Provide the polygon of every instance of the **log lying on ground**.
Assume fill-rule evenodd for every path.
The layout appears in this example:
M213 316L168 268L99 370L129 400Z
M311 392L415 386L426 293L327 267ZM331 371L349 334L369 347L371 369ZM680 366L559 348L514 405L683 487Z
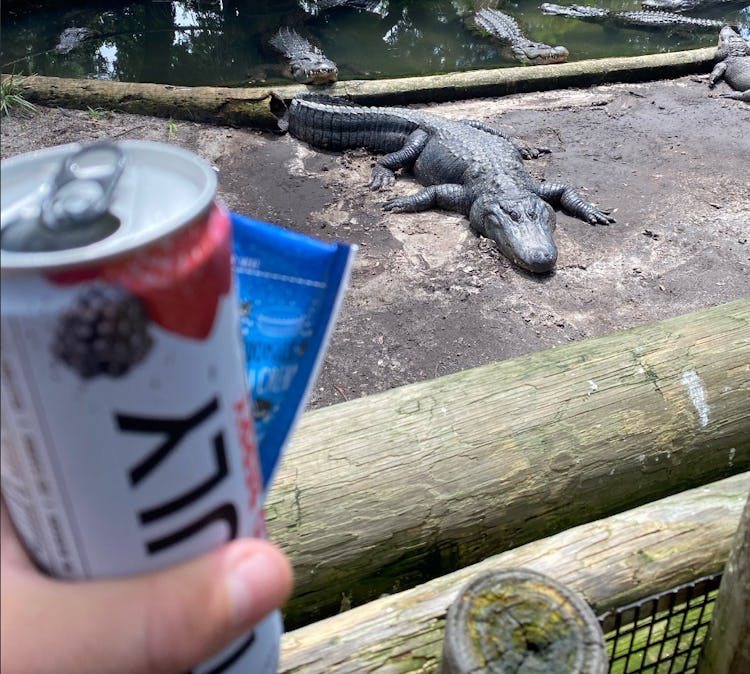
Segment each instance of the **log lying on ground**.
M309 412L301 420L266 503L269 534L291 556L296 572L296 590L286 610L287 625L292 628L338 612L343 598L356 606L382 594L401 590L533 540L750 468L750 298L735 302L606 336L473 369Z
M710 72L715 61L716 48L709 48L630 57L617 57L586 60L532 67L518 67L450 73L442 75L384 80L339 82L331 93L348 97L363 104L380 105L399 105L407 103L441 102L576 87L584 87L619 82L635 82L674 78L691 74ZM286 98L286 92L278 91L279 95Z
M670 497L526 545L406 591L380 599L328 619L286 634L283 638L280 674L327 674L337 672L435 673L441 652L446 611L462 587L479 573L514 567L525 567L544 573L584 596L598 614L723 569L750 485L750 472Z
M31 103L77 109L101 108L136 114L234 126L249 126L260 129L278 130L278 116L284 113L285 105L269 88L248 88L242 89L207 87L190 87L143 83L133 83L98 80L86 80L46 77L35 75L19 79L19 86L23 97Z
M611 82L652 80L710 71L715 58L716 48L712 48L630 57L609 58L533 67L516 67L452 73L441 75L378 80L350 80L323 87L310 87L296 84L271 87L189 87L155 84L32 76L24 79L22 85L23 96L32 103L70 108L103 108L146 115L276 130L276 117L284 109L278 103L306 91L318 91L350 98L364 104L381 105L435 102L573 87L584 87Z

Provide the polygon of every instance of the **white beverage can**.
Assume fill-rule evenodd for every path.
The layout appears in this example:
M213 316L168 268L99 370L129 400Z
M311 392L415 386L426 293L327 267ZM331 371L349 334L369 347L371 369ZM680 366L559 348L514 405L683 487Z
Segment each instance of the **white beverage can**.
M58 578L88 579L144 573L176 564L241 536L264 537L261 477L245 371L231 265L232 236L229 215L215 201L217 181L214 170L196 155L171 145L138 141L61 146L4 160L1 166L2 209L0 214L1 308L2 493L17 530L31 556L42 570ZM194 670L194 674L264 674L277 671L281 621L278 610L224 652Z

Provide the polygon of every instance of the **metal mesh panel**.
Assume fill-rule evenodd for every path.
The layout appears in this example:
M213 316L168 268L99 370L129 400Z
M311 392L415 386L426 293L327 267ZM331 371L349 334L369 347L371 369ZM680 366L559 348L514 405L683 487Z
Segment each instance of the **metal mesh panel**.
M599 617L606 638L611 674L693 674L696 670L697 662L702 644L706 635L721 577L719 573L694 581L610 611Z

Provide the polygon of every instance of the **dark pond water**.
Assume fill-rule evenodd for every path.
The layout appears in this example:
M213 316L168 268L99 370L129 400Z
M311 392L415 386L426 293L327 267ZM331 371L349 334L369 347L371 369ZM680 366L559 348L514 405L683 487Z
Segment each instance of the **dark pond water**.
M268 40L282 24L291 26L314 42L339 65L341 79L385 78L517 65L499 43L472 28L470 20L474 0L381 0L372 11L346 7L312 14L303 9L309 0L264 0L117 2L69 2L27 3L3 1L0 63L3 72L183 85L235 85L286 81L278 55L268 45ZM497 3L498 8L516 18L528 38L569 48L571 61L609 56L624 56L714 46L719 32L675 32L660 28L626 28L610 23L592 23L564 17L543 15L539 8L542 0ZM745 2L730 2L690 12L691 16L720 19L739 26L744 38L750 39L750 6ZM63 30L74 27L90 29L92 35L65 55L55 50ZM639 9L639 0L576 0L614 10ZM574 0L558 0L558 4L573 4ZM32 4L46 9L29 9Z

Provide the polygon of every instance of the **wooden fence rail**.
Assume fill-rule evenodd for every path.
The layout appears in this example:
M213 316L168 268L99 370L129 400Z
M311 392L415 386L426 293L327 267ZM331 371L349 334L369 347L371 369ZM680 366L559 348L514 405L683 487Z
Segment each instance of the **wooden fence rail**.
M266 504L270 536L291 556L297 576L296 590L287 607L287 625L293 628L336 613L342 604L356 605L441 575L536 539L702 484L750 469L750 298L722 306L403 387L307 413L299 425Z
M388 596L328 619L291 632L283 636L280 674L391 674L436 673L442 646L446 610L462 587L479 573L511 567L526 567L546 574L584 596L598 614L723 569L750 486L750 472L673 496L539 540L403 592Z

